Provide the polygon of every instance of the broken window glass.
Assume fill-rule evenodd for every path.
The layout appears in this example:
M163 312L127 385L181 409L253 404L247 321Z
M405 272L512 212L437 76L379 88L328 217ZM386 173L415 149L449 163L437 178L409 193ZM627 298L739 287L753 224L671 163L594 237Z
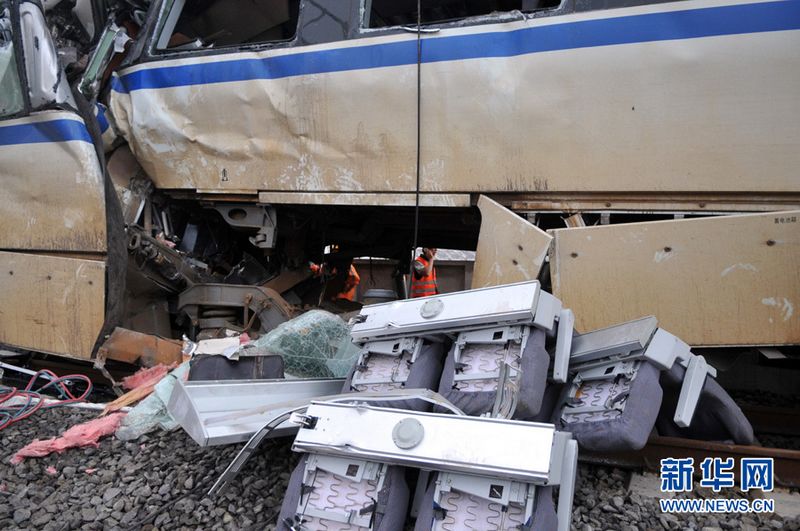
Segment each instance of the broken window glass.
M160 50L181 50L202 49L250 44L287 41L293 39L297 29L300 0L174 0L162 27L156 47Z
M421 22L425 24L455 22L462 19L514 11L527 12L558 7L562 0L421 0ZM369 16L364 25L370 28L377 28L393 26L414 26L417 22L417 0L366 0L366 6L365 13Z
M22 111L24 107L23 94L18 74L15 51L13 46L10 20L7 10L0 12L0 117L10 116Z
M75 103L69 85L58 58L58 53L40 6L30 2L25 2L20 5L20 32L27 79L27 84L31 106L35 109L53 105L67 104L74 109Z

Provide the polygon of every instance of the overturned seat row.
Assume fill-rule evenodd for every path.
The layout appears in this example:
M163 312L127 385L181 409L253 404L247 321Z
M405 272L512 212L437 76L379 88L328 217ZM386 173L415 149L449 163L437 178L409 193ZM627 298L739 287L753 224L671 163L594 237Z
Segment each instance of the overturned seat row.
M753 430L733 401L714 380L717 372L678 338L659 327L654 316L583 334L574 333L572 313L534 281L364 307L350 323L351 338L361 354L345 379L322 386L320 381L285 380L257 385L292 387L294 395L266 399L264 386L253 399L262 406L205 418L197 412L189 391L202 389L204 382L184 383L170 407L191 421L186 429L200 442L209 427L256 432L215 488L229 482L263 438L297 431L293 449L306 453L292 475L278 522L285 529L402 529L409 513L416 518L416 529L568 529L577 447L590 451L623 451L641 448L654 431L663 434L750 444ZM241 419L248 417L261 419L257 431ZM552 493L555 484L560 486L557 510Z
M286 529L403 529L412 490L418 530L445 529L541 529L568 529L577 449L569 434L557 433L552 425L504 421L518 414L528 417L539 413L551 359L545 348L545 334L554 333L561 308L560 302L534 282L366 307L352 323L352 336L362 353L343 386L346 393L375 392L419 388L436 389L459 415L445 414L446 408L420 400L373 402L370 407L313 404L303 418L304 425L295 441L295 449L310 451L293 473L279 520ZM552 485L562 485L562 506L558 515L553 503ZM329 417L315 415L327 408L355 408L356 413L335 412ZM328 435L312 445L306 440L322 430ZM339 441L330 432L338 428L343 432Z

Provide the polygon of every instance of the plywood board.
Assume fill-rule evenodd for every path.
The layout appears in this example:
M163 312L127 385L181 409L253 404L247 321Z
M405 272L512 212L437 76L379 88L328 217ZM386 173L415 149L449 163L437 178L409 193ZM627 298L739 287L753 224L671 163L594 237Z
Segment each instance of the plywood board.
M485 196L480 196L478 203L482 218L472 282L472 289L537 279L548 251L552 237L526 220Z
M551 252L551 271L554 294L575 312L576 328L583 332L652 314L658 318L659 325L694 346L775 345L800 343L800 211L785 212L553 230L555 239Z
M0 252L0 343L32 350L53 353L78 358L87 359L91 357L92 349L104 322L105 288L105 263L101 261L20 253Z

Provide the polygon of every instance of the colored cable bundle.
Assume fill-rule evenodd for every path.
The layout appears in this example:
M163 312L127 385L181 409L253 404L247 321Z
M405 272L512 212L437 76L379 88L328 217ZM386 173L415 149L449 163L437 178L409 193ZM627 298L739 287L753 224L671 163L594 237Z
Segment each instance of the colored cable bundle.
M44 369L34 374L23 390L0 384L0 431L12 424L31 416L40 409L54 407L84 401L89 395L93 388L91 380L86 375L74 374L59 377L51 371ZM54 403L46 404L44 399L48 398L41 393L51 387L58 392L60 400ZM83 381L86 385L85 391L78 396L74 395L67 384L74 381ZM34 390L32 389L37 379L43 376L49 377L50 381L44 385ZM17 404L6 404L14 397L24 398L24 402Z

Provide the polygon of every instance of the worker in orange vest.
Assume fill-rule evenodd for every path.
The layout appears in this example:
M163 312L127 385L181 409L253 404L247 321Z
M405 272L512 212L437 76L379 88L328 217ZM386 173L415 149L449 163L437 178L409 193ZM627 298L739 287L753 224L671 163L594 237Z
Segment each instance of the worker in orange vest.
M355 267L351 263L349 271L342 290L336 295L335 299L344 299L350 301L354 301L355 299L357 287L360 282L360 277Z
M424 297L439 294L435 268L434 264L437 248L423 248L421 255L414 260L413 266L411 288L411 298Z
M342 299L350 301L355 301L357 287L360 282L360 277L355 267L351 264L346 278L341 290L332 297L335 301ZM315 277L327 276L328 268L326 264L319 264L309 263L309 268ZM337 271L335 267L330 271L330 275L337 276Z

